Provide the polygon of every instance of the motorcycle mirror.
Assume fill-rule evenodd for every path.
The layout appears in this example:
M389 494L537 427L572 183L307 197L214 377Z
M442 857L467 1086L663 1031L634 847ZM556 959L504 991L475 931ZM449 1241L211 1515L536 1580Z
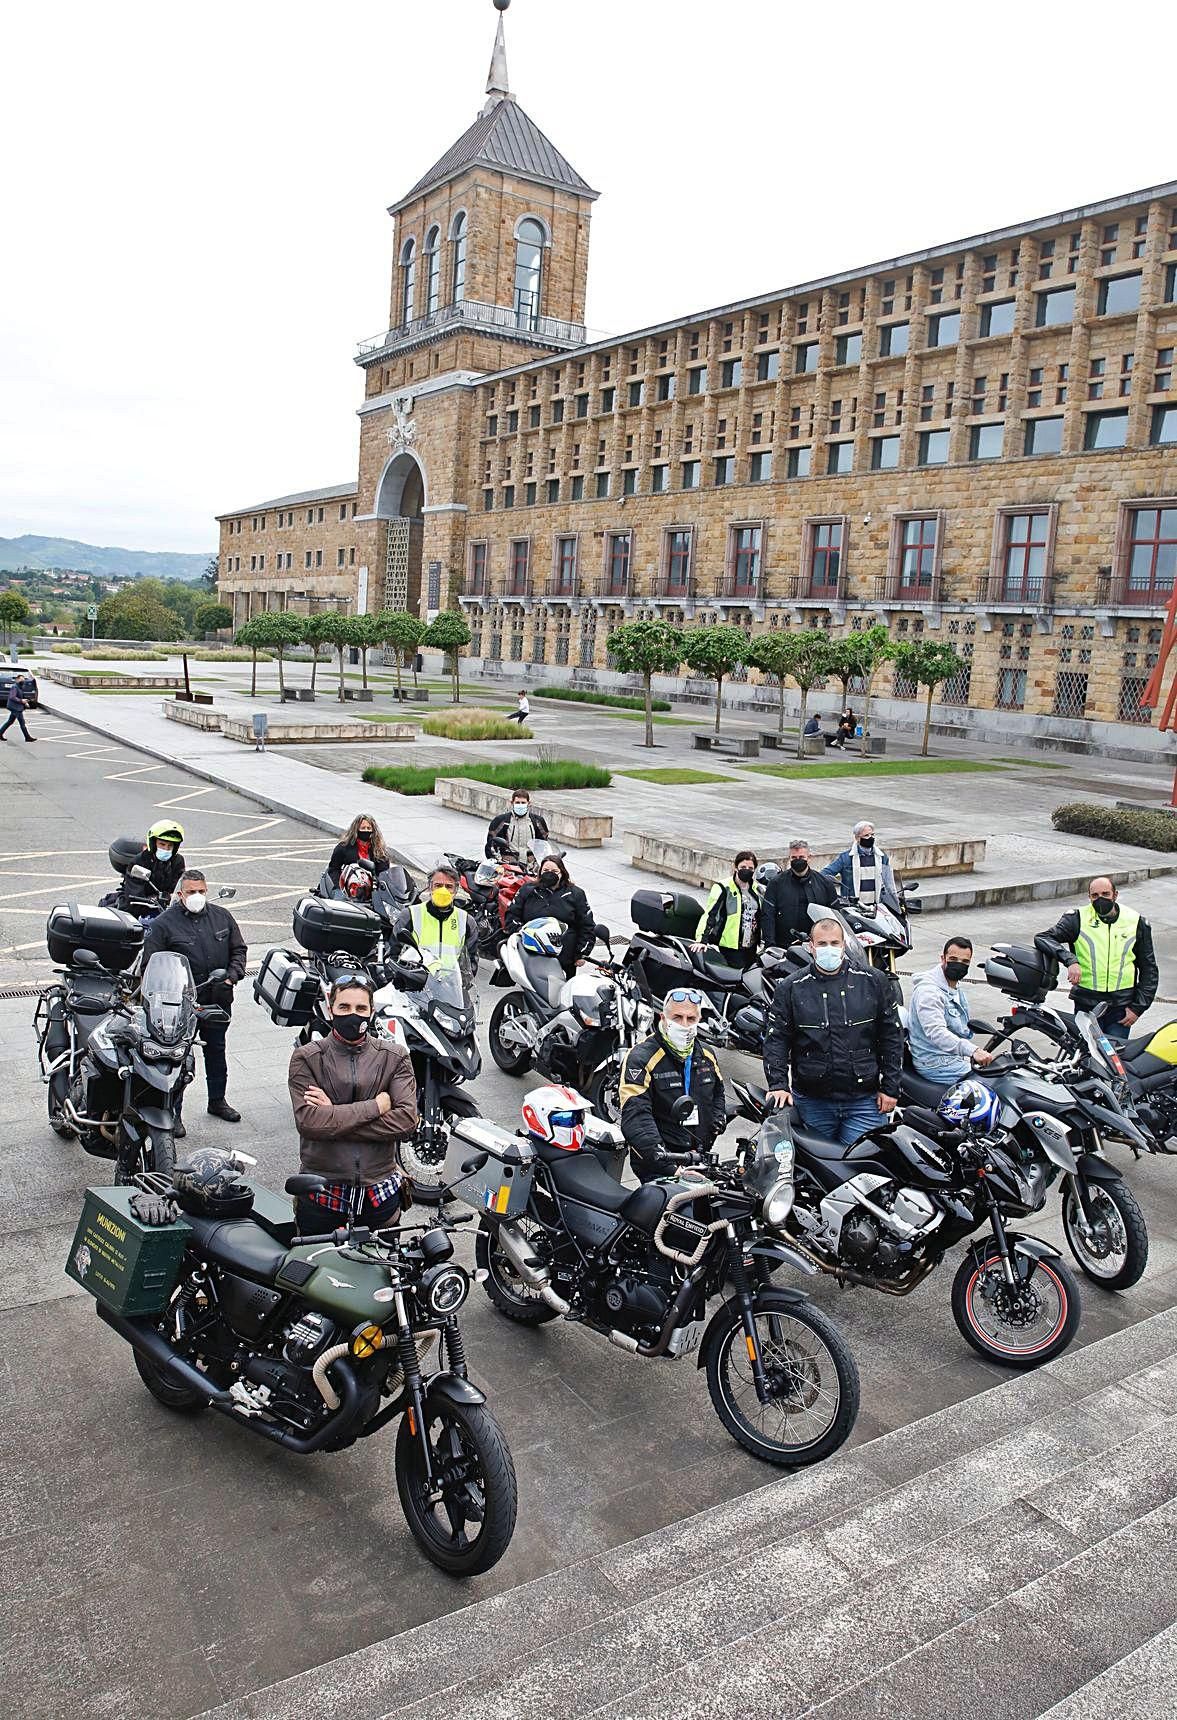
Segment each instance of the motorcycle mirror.
M594 927L595 936L607 946L611 945L611 936L610 929L606 926L602 924L596 924Z
M129 870L131 876L139 880L150 880L150 871L146 868L139 865L132 865Z
M219 899L223 900L227 900L235 898L237 891L236 887L227 887L219 889L218 894Z
M227 968L218 968L210 972L204 984L207 985L217 983L224 980L227 974Z
M673 1119L677 1122L684 1122L693 1115L696 1109L696 1101L686 1094L682 1094L673 1103L671 1109Z
M905 880L903 885L904 893L909 894L914 893L919 891L920 885L918 880L909 882Z
M1000 1030L994 1025L980 1018L970 1018L968 1024L970 1031L974 1033L984 1033L992 1035L997 1034Z

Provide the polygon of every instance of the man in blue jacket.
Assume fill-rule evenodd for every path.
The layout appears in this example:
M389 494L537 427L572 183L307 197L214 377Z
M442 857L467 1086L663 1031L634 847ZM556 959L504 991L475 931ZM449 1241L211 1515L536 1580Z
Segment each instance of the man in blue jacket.
M915 977L908 1017L908 1036L914 1068L920 1076L948 1087L992 1060L992 1053L973 1044L969 1024L969 1008L959 984L967 975L973 955L973 943L968 937L958 934L950 938L944 945L939 965Z
M898 882L894 873L889 855L876 847L874 821L861 819L853 827L851 845L836 856L823 870L825 875L837 878L841 897L856 899L865 912L870 912L879 902L896 911L901 904Z

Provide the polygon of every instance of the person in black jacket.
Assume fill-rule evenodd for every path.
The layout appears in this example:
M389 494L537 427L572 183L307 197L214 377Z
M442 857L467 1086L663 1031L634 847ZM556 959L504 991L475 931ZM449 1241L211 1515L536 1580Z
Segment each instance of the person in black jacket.
M334 887L339 888L343 867L363 861L373 865L375 877L388 870L392 863L376 820L368 814L360 814L354 819L342 838L334 847L327 868Z
M794 839L789 844L787 868L767 887L762 910L762 939L766 947L785 947L799 939L809 939L812 922L808 911L811 905L830 907L838 896L835 880L812 868L810 844L803 839Z
M186 957L196 985L201 986L215 970L226 969L224 981L207 987L200 994L200 1001L232 1012L233 989L244 976L248 949L233 914L218 904L209 902L205 874L196 870L187 870L180 881L177 901L148 926L144 941L144 961L157 951L172 951ZM241 1120L240 1113L226 1102L227 1076L226 1037L229 1023L200 1022L198 1030L204 1051L208 1114L234 1124ZM180 1138L187 1132L178 1118L176 1132Z
M689 1155L707 1152L727 1125L726 1102L721 1072L713 1052L696 1039L703 995L689 987L668 993L656 1032L627 1051L620 1088L620 1126L629 1149L633 1171L641 1183L673 1175L677 1167L670 1154ZM684 1096L695 1103L686 1115L676 1114Z
M1113 879L1105 875L1090 880L1088 905L1065 913L1036 941L1052 949L1066 965L1073 1008L1088 1013L1101 1003L1105 1006L1099 1025L1111 1039L1128 1040L1132 1028L1154 1001L1160 980L1151 925L1146 919L1120 901Z
M505 926L507 933L517 932L527 921L552 916L566 927L560 958L561 965L568 977L574 973L578 959L587 954L595 941L595 921L584 890L572 883L564 861L559 855L549 854L543 859L537 881L525 885L516 893L507 912Z
M897 1105L903 1049L902 1030L887 977L847 963L842 925L833 919L815 922L811 936L814 966L777 983L771 1003L763 1052L768 1097L778 1103L795 1103L803 1125L826 1138L848 1146L863 1136Z
M549 832L545 819L531 808L529 791L515 788L512 792L510 809L490 819L485 846L485 857L495 859L511 853L526 863L529 850L535 841L548 840Z
M145 846L133 864L150 872L150 887L159 898L161 909L169 905L185 869L187 859L179 852L184 839L184 828L174 821L164 820L153 825L148 832ZM132 878L128 870L119 891L120 905L129 909L131 903L142 898L142 881Z

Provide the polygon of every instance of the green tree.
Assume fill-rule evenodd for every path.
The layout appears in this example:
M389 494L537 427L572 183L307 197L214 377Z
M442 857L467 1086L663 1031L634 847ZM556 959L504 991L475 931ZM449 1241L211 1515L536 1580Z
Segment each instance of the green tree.
M797 656L797 641L802 636L785 629L779 629L754 635L747 646L744 659L746 663L777 682L779 694L778 715L778 736L783 735L785 715L785 685Z
M353 618L356 625L355 643L360 651L363 690L368 690L368 653L383 643L378 615L374 613L365 613Z
M820 629L805 629L794 636L794 659L788 672L790 678L798 687L800 695L797 757L804 757L803 735L807 717L808 698L812 687L832 672L832 651L829 636Z
M294 613L272 610L259 612L247 625L254 626L257 646L273 650L277 659L280 700L284 695L284 649L303 641L303 618ZM254 661L256 678L256 655Z
M9 590L0 595L0 630L6 642L10 639L14 628L25 625L31 617L31 608L25 597L18 592Z
M402 665L407 666L410 652L415 654L426 633L426 626L418 616L406 611L381 610L376 617L380 630L381 641L393 649L398 699L401 697L402 685L401 677Z
M471 632L464 616L460 610L442 610L422 635L421 642L443 651L448 658L453 681L454 703L460 703L460 651L471 643Z
M858 673L864 682L864 701L862 719L864 755L869 736L870 710L874 683L878 670L893 654L894 646L885 624L877 623L868 628L850 636L856 640L854 650Z
M259 625L263 619L263 615L258 615L246 621L236 631L234 643L242 648L249 649L252 655L251 690L251 697L257 698L257 651L267 643L263 635L264 630Z
M316 611L303 618L303 643L310 647L312 654L312 663L311 690L315 691L319 656L331 644L324 626L329 620L332 612Z
M720 733L722 689L723 680L744 661L749 642L743 630L730 624L692 627L683 634L683 658L696 673L716 682L715 734Z
M928 754L933 697L935 686L950 679L964 667L964 660L952 645L923 637L897 642L893 655L897 674L927 689L921 751L922 757Z
M323 613L322 639L337 651L339 676L338 701L344 703L345 689L345 652L350 647L359 645L358 618L337 611Z
M96 629L98 636L105 638L152 641L174 641L183 636L184 626L177 613L163 604L149 592L144 593L136 586L126 588L104 599L99 607ZM158 583L145 581L148 585Z
M197 606L194 616L194 626L197 633L210 634L231 627L233 620L233 612L228 606L215 602L203 602Z
M652 678L655 673L674 674L683 660L683 631L663 620L642 620L624 623L608 635L607 650L621 673L642 676L645 705L645 747L653 747Z

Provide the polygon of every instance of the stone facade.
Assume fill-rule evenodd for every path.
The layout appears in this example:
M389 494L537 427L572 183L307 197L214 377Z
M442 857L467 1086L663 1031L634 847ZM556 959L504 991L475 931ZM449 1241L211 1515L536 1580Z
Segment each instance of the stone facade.
M950 639L971 661L971 673L943 691L947 707L1021 715L1066 736L1068 723L1148 725L1139 697L1155 659L1177 551L1177 185L1166 185L605 341L589 341L583 328L591 191L557 155L563 179L460 157L395 206L390 329L359 348L364 377L358 479L346 519L303 525L312 500L295 504L295 526L274 527L283 503L222 519L222 588L236 603L360 594L366 566L366 607L380 607L393 522L421 503L410 598L426 613L460 601L474 631L473 658L608 676L607 634L624 617L657 614L681 621L729 620L749 629L887 623L896 636ZM546 232L539 308L520 316L517 279L519 223L531 218ZM917 695L884 670L878 691L900 708ZM532 125L495 86L486 114ZM455 220L464 220L464 284L454 296ZM418 266L406 299L405 244L411 240ZM273 569L286 531L295 565ZM422 262L436 234L437 271Z

